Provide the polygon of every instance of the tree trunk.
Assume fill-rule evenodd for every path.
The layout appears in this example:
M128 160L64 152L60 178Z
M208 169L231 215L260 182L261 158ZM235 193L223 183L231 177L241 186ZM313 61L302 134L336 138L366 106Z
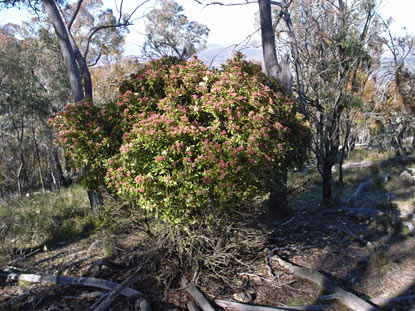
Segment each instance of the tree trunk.
M45 192L45 186L43 177L42 172L42 168L41 157L39 147L37 142L36 135L34 127L34 125L32 122L32 133L34 146L35 152L35 158L37 158L39 175L42 191L44 194Z
M69 77L72 92L74 97L76 101L81 101L84 97L84 93L82 87L82 83L74 52L72 48L70 40L70 36L64 23L59 12L56 2L53 0L42 0L42 2L51 22L53 25L58 38L60 49L64 60L64 64Z
M102 210L103 206L103 199L102 194L93 190L87 190L87 192L90 204L91 210L94 215L99 215Z
M65 187L69 186L69 184L65 178L63 172L62 168L57 151L57 150L54 146L53 148L53 157L55 164L56 169L58 174L59 186L60 187Z
M259 0L259 9L261 29L261 33L263 53L264 61L267 74L269 76L277 78L278 74L278 62L276 54L275 45L274 33L273 29L271 13L271 7L270 0Z
M268 205L268 214L272 219L276 219L283 220L292 217L293 211L288 205L287 194L287 171L276 171L274 175L274 186L270 194Z
M332 202L332 166L328 161L324 161L323 164L323 172L322 177L323 181L322 190L322 198L323 202L322 202L324 207L330 207Z
M282 69L278 63L275 47L274 31L273 28L271 14L271 7L270 0L258 0L259 6L263 54L267 75L276 78L289 92L290 88L289 68L284 68ZM283 219L290 216L292 212L287 203L287 170L276 171L274 177L274 186L271 191L268 206L268 215L274 219ZM289 66L289 61L283 62L285 66Z

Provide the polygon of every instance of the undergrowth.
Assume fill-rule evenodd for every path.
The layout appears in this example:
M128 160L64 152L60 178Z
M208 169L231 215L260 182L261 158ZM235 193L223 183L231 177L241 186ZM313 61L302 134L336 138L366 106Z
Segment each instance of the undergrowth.
M67 242L87 233L91 233L101 226L101 220L95 217L91 214L85 190L78 186L67 189L63 189L57 192L53 192L15 199L0 201L0 218L3 222L0 226L0 263L31 252L38 248L49 247L61 242Z
M138 232L143 233L134 248L144 250L145 254L139 256L152 257L150 271L158 271L156 276L158 287L166 293L170 289L180 287L180 278L185 275L194 282L208 287L214 290L220 290L226 288L235 288L235 267L241 265L249 271L263 249L269 232L259 225L264 207L260 204L252 204L238 209L229 214L207 218L196 223L175 225L156 218L149 217L146 213L140 210L131 209L128 205L113 202L111 209L113 223L105 230L111 230L113 234L121 240L123 235L127 237ZM123 244L119 240L114 243Z

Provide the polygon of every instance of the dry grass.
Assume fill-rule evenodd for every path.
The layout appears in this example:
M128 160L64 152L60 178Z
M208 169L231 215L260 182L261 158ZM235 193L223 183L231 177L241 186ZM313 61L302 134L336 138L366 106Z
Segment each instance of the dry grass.
M101 220L96 218L90 213L89 204L87 200L86 192L80 187L73 187L68 189L64 189L59 192L40 194L34 196L5 201L0 201L0 218L3 222L0 226L0 264L12 259L23 255L39 248L48 247L57 243L72 240L83 234L92 232L98 229L101 225Z

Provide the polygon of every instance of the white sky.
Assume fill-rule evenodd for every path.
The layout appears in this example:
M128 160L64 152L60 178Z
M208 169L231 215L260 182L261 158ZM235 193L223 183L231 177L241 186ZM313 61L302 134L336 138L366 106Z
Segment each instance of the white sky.
M210 29L208 44L217 44L227 46L241 42L248 36L255 31L254 25L255 15L258 9L258 4L252 4L241 6L226 7L220 6L212 6L204 7L198 4L193 0L177 0L185 9L185 13L190 20L196 20L207 25ZM395 21L392 27L393 32L398 32L402 33L402 27L406 27L406 32L410 34L415 34L415 0L383 0L379 10L383 18L392 17ZM135 25L130 28L130 33L127 37L126 55L136 55L140 54L143 39L144 27L142 19L135 22ZM24 10L11 9L7 10L4 9L0 11L0 24L10 23L19 23L24 19L29 19L30 15L24 12ZM136 0L124 0L124 7L127 11L140 2ZM149 4L142 10L136 13L136 17L142 15L145 10L149 10L155 4ZM110 6L114 7L114 0L104 0L104 4Z

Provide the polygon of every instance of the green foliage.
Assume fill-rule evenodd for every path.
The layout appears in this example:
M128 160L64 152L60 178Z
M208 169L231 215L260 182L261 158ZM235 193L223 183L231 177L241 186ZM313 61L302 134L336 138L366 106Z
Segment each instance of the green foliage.
M86 101L68 106L65 111L57 116L52 122L59 130L59 143L67 148L72 164L79 170L89 166L82 178L89 188L101 187L122 198L130 200L142 208L173 223L224 210L246 203L255 196L269 192L272 182L272 174L275 169L291 168L302 164L306 157L306 150L309 141L308 128L296 106L287 96L277 91L277 84L266 77L261 71L261 67L243 60L241 54L218 70L210 70L197 59L186 62L166 57L149 63L121 85L120 90L124 93L114 102L99 108Z

